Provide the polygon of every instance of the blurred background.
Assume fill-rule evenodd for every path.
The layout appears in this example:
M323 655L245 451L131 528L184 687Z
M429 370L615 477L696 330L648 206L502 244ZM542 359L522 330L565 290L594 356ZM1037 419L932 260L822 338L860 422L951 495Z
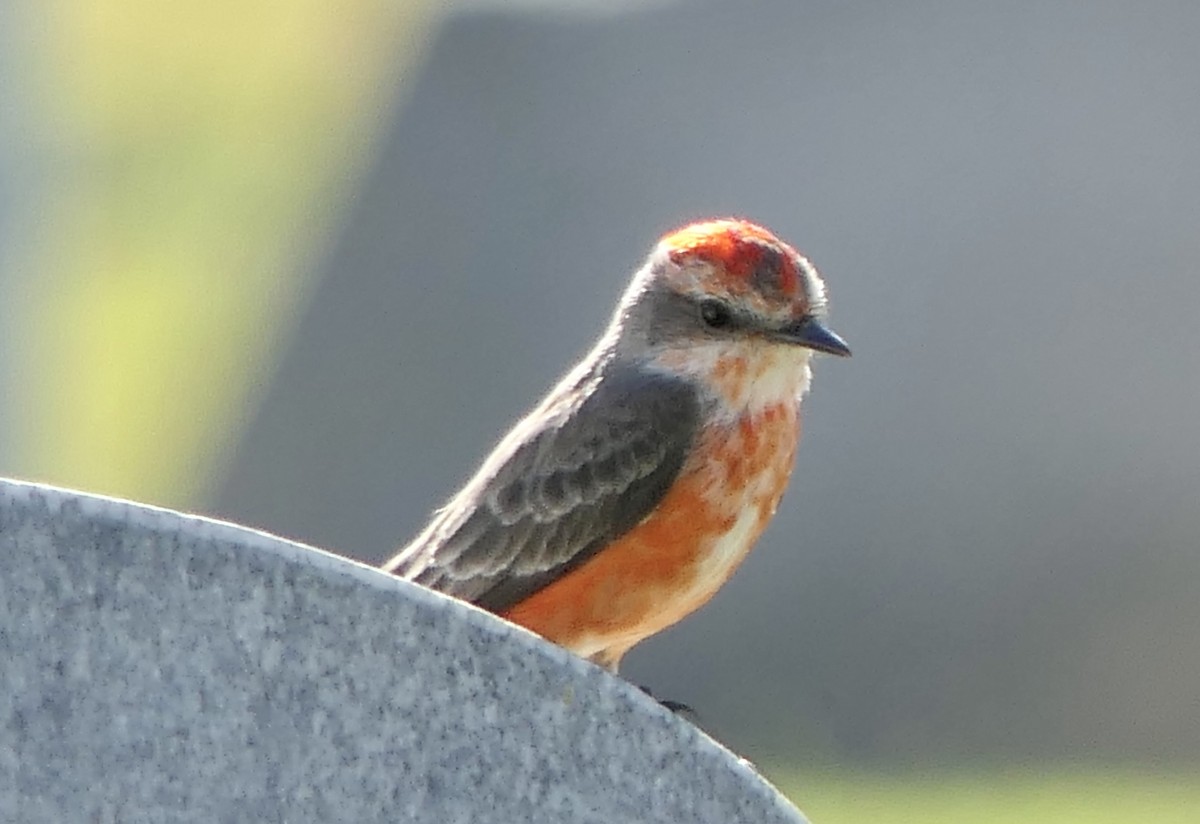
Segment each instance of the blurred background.
M827 277L835 327L855 348L852 361L819 360L792 491L757 551L708 608L630 653L623 674L697 710L706 730L765 769L818 824L864 821L1195 821L1200 805L1200 164L1200 6L1186 2L900 3L471 2L21 1L0 5L0 473L216 515L373 562L387 558L473 470L490 446L599 333L629 274L661 232L697 217L737 213L761 221L807 252Z

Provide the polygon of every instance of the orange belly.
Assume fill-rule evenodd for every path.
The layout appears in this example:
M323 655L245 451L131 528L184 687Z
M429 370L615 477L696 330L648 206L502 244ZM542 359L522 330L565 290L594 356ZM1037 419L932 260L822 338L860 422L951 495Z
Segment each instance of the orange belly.
M770 519L783 495L793 463L800 429L795 402L773 406L724 426L712 426L701 432L691 456L659 505L637 526L595 554L590 560L503 613L504 617L615 671L622 654L642 639L672 625L708 601L742 561Z

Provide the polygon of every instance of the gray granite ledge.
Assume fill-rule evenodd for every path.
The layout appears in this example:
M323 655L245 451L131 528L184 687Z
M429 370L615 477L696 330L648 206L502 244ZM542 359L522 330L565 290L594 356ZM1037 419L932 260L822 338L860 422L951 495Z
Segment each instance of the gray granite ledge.
M803 822L804 818L748 765L629 685L503 621L360 564L253 530L160 509L42 486L0 481L0 822L398 822Z

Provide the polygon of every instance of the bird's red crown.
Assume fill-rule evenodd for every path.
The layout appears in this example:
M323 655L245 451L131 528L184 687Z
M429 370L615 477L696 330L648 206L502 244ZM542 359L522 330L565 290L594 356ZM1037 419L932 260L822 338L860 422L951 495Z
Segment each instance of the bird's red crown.
M774 293L777 297L787 299L796 297L801 287L800 267L805 263L797 251L766 228L743 219L728 218L694 223L669 233L661 241L672 261L682 264L688 259L700 259L714 265L715 274L726 288L735 293L750 290L762 293Z

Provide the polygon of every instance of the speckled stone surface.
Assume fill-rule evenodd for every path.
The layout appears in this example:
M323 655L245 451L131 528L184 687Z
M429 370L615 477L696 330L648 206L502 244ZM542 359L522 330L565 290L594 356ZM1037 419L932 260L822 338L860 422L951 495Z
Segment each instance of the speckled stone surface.
M243 528L147 507L34 485L0 483L0 822L397 822L804 822L803 817L747 765L625 683L491 616L342 558Z

